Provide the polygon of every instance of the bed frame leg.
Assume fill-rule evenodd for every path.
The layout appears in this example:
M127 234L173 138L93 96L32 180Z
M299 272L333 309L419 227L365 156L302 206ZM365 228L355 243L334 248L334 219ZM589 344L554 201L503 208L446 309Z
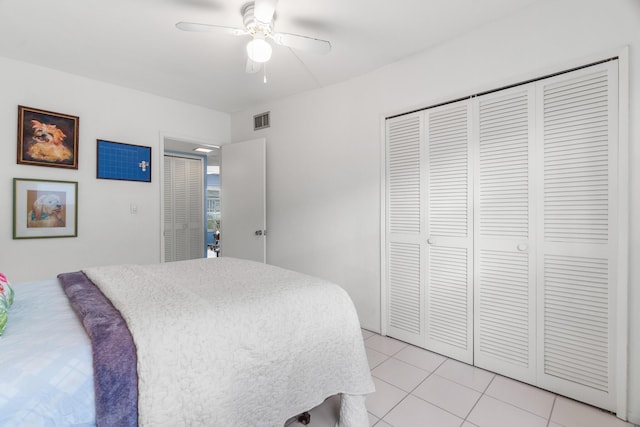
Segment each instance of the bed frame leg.
M310 422L310 414L309 412L305 412L299 415L298 414L297 421L300 423L304 425L308 425Z

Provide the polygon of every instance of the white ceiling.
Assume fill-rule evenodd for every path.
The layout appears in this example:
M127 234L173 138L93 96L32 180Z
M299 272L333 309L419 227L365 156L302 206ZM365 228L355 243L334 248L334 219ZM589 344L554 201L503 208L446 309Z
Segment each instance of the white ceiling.
M11 58L231 113L287 96L350 79L426 49L521 9L537 0L279 0L276 10L275 30L332 41L332 51L324 56L300 52L281 46L274 46L272 58L266 68L268 82L264 85L262 73L245 74L247 36L238 37L217 33L187 33L174 28L177 21L189 21L236 27L242 27L241 8L248 0L0 0L0 55Z
M218 146L198 144L192 142L170 138L164 138L164 146L165 152L175 152L184 153L202 156L206 156L208 166L221 166L221 150ZM197 152L193 151L198 147L210 149L211 151L207 153Z

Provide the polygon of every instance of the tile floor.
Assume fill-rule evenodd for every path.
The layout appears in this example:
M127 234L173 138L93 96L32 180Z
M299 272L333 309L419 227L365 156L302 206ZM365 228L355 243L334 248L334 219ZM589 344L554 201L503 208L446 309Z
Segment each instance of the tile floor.
M368 360L377 392L367 397L366 403L369 414L370 426L383 427L593 427L633 427L633 424L627 423L606 412L522 383L445 357L369 331L363 331ZM311 411L311 422L308 427L333 427L339 405L337 398L332 398ZM297 427L302 425L292 420L286 423L286 427Z

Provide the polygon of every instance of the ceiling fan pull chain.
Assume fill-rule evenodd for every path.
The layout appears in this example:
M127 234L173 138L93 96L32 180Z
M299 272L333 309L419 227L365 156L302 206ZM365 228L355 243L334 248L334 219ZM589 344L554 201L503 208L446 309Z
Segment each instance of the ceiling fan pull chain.
M263 83L265 84L267 83L266 68L267 64L265 62L263 65Z

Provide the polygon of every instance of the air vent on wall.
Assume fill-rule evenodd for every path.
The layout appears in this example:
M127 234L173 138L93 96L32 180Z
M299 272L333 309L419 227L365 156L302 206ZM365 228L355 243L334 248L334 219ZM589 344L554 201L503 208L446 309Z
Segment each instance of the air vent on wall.
M254 116L254 131L270 127L270 112L266 112Z

